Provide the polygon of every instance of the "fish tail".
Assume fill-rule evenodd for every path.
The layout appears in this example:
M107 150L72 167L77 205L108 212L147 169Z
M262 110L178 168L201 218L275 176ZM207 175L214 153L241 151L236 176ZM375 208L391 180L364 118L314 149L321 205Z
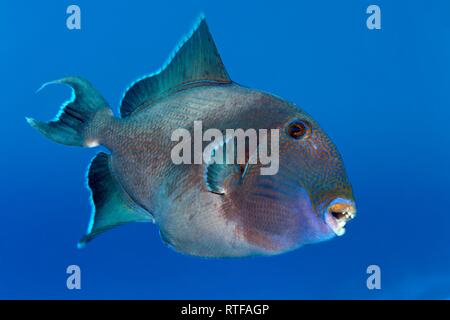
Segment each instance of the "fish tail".
M62 105L60 111L53 121L45 122L31 118L26 118L27 122L34 128L51 140L65 145L76 146L94 147L100 144L99 137L100 131L107 121L106 120L113 117L112 113L106 101L98 91L86 80L79 77L67 77L62 79L50 82L43 85L38 91L50 84L66 84L72 88L72 97Z

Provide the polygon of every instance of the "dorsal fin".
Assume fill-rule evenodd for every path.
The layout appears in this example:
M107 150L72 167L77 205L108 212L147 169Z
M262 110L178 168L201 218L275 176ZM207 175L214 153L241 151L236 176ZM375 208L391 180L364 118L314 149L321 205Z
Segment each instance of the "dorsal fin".
M120 108L121 116L125 117L130 114L139 107L150 100L153 101L165 94L175 87L195 82L230 83L231 81L221 59L217 49L210 33L204 17L201 17L199 22L188 37L186 41L180 45L173 56L164 67L154 74L144 77L132 84L123 97Z

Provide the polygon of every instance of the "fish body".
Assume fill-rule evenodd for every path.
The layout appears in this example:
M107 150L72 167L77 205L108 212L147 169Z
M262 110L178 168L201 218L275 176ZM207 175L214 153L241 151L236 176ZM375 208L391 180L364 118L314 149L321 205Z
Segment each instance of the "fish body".
M78 77L68 77L55 82L71 85L75 97L65 104L58 118L48 123L27 119L31 125L50 139L63 144L92 147L103 145L109 150L109 154L101 152L93 160L89 169L88 181L95 209L86 235L80 242L81 247L97 235L118 225L131 222L153 222L159 226L161 237L166 244L182 253L208 257L233 257L280 254L308 244L326 240L343 233L345 223L356 215L353 196L339 152L314 119L293 104L271 94L244 87L232 81L224 67L204 19L202 19L168 64L158 73L143 78L133 84L125 94L121 104L121 118L114 117L107 103L88 81ZM201 120L202 130L215 129L222 131L229 129L279 129L279 171L272 175L260 175L260 163L250 164L248 153L245 165L204 163L196 164L175 164L171 152L174 147L173 132L182 127L195 138L195 122ZM217 147L229 147L234 141L223 141ZM196 148L194 138L190 144L195 153ZM201 151L208 144L202 140Z

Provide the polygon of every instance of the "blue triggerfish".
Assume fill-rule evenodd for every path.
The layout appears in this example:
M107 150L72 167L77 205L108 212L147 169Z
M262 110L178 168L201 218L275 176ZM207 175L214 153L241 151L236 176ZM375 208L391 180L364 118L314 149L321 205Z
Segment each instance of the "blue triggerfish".
M91 162L88 171L88 183L91 193L93 210L87 233L79 242L80 248L99 234L116 226L132 222L151 222L158 225L163 242L178 252L202 257L239 257L259 255L274 255L290 251L307 244L316 243L344 234L346 223L355 216L354 197L340 155L334 144L314 119L294 104L268 93L242 86L231 80L225 68L204 18L201 18L191 33L182 43L165 66L157 72L132 83L122 98L119 117L114 116L106 100L88 81L80 77L67 77L50 83L66 84L73 89L72 98L63 104L62 109L54 120L45 122L27 118L29 124L49 139L65 145L88 147L104 146L109 153L99 152ZM203 130L214 128L223 131L230 129L279 129L278 145L279 155L276 174L261 174L260 163L250 163L252 149L246 149L245 163L226 163L204 162L200 164L173 163L172 153L177 141L173 141L173 132L181 128L195 136L194 121L201 121ZM232 139L220 143L210 151L215 152L220 148L231 150ZM189 142L196 149L194 139Z

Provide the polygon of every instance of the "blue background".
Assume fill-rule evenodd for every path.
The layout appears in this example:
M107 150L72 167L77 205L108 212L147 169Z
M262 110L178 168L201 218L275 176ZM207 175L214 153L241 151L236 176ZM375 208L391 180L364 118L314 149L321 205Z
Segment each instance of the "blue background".
M368 1L170 1L76 1L3 1L0 12L1 167L0 192L0 298L253 298L354 298L450 298L450 233L449 190L450 136L448 132L450 97L450 3L443 1L375 1L382 9L382 31L370 31L366 27ZM85 186L86 166L98 150L62 146L47 140L27 125L24 118L30 116L43 120L53 118L62 102L70 96L69 88L55 85L35 95L42 83L69 75L81 75L92 81L116 111L124 89L136 78L159 68L180 39L188 32L201 11L205 16L231 78L242 84L274 93L296 103L312 115L330 135L342 153L356 196L359 216L348 226L345 236L276 257L214 260L184 256L165 247L160 240L156 226L148 224L128 225L106 233L79 251L75 244L85 232L90 214L89 193ZM66 8L73 2L82 8L82 30L70 32L66 27ZM82 290L66 290L66 266L78 264L82 271ZM382 273L382 290L366 289L366 267L372 264L380 265Z

